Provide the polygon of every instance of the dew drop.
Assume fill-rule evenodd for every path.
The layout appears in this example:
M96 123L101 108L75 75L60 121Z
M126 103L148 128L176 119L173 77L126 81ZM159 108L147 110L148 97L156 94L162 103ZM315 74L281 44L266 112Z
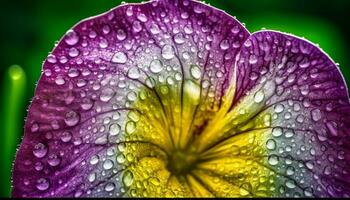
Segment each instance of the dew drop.
M50 155L47 161L50 166L54 167L59 165L61 161L61 160L57 155L53 154L51 155Z
M152 60L150 64L150 68L151 72L156 73L158 73L162 71L163 69L163 65L161 61L157 59L153 60Z
M120 41L122 41L126 39L126 34L124 30L123 29L119 29L116 31L117 35L117 39Z
M115 187L114 183L107 183L105 187L105 191L108 192L110 192L114 190L115 188Z
M65 84L65 81L62 77L58 76L55 80L55 82L57 85L61 85Z
M312 118L315 122L318 121L322 118L321 111L318 109L313 109L311 112L311 116Z
M88 110L92 108L93 104L92 100L85 98L82 100L81 107L83 110Z
M34 156L38 158L42 158L45 157L48 151L47 147L42 143L39 143L35 145L34 148L33 152Z
M256 92L254 96L254 101L257 103L261 103L264 99L265 95L263 91L261 90L260 90Z
M201 78L201 71L199 67L195 65L191 65L190 70L190 72L193 78L197 79Z
M272 150L274 150L276 147L276 143L274 139L269 139L268 141L267 139L266 145L267 149Z
M146 15L142 13L137 13L137 19L142 22L147 22L148 19Z
M118 124L112 124L110 127L109 131L110 135L114 135L112 136L117 135L118 135L121 129L120 125Z
M38 190L43 191L47 190L50 186L50 184L48 180L44 178L41 178L37 180L36 187Z
M173 47L170 45L164 45L161 52L162 56L164 59L168 59L168 60L173 58L175 56Z
M270 155L268 158L268 162L269 164L275 166L273 165L277 165L279 161L279 158L275 155Z
M99 157L96 155L95 155L91 157L90 160L90 164L93 165L97 164L99 161Z
M185 39L183 34L182 33L178 33L174 36L174 40L176 44L181 44L185 43Z
M286 131L285 132L285 136L286 138L290 138L294 136L295 132L294 134L294 130L290 129Z
M66 125L72 127L70 126L74 126L77 125L80 119L80 118L79 114L74 111L70 111L68 112L67 112L65 116L64 121Z
M61 136L62 137L60 137L62 142L67 142L71 141L72 137L72 135L70 131L64 131Z
M133 182L133 177L134 179L132 172L128 170L123 174L122 181L123 183L126 187L130 187L131 186Z
M125 53L123 52L116 52L113 56L111 62L115 63L122 64L126 63L127 59L127 57Z
M136 128L136 123L132 121L128 121L130 122L127 122L126 127L126 132L129 134L131 134L135 132Z
M79 37L77 33L73 30L69 30L66 34L65 41L68 45L72 46L78 43L79 39Z
M286 187L292 189L296 187L296 184L294 180L287 180L285 183Z
M89 182L94 182L96 179L96 173L92 173L90 174L89 174L88 178Z
M276 106L275 104L274 110L276 113L280 113L283 112L284 108L285 107L281 104L277 104Z
M109 88L105 88L101 91L100 100L103 102L107 102L111 100L115 93L113 89Z
M220 48L223 50L227 50L229 47L229 41L227 39L223 39L225 40L222 40L220 44Z
M128 76L132 79L138 79L140 76L140 70L136 67L131 67L128 71Z
M295 168L291 166L288 166L286 169L286 174L290 176L294 174L295 172Z
M111 169L114 165L113 161L109 159L108 159L104 161L103 166L104 169L107 170Z
M258 57L257 56L253 54L254 55L250 55L249 59L249 63L252 64L253 64L257 63L258 59Z

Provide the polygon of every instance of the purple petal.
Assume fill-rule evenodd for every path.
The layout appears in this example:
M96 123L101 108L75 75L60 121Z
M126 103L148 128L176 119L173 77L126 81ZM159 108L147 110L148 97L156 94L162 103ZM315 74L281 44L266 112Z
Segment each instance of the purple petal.
M244 117L253 124L259 120L266 119L264 128L271 129L271 143L267 143L267 149L273 149L268 153L279 157L279 163L273 161L272 167L275 172L284 176L279 178L279 186L283 188L281 196L297 194L324 197L328 196L341 197L350 196L350 177L349 173L350 157L350 109L348 91L344 80L336 64L318 47L305 40L286 34L270 31L263 31L252 34L245 42L237 59L237 88L233 108L245 102L245 98L252 97L258 108ZM293 174L287 172L289 168L293 168ZM291 179L298 186L290 184Z
M218 109L223 93L230 83L234 59L242 44L248 36L247 30L237 21L223 12L198 2L188 1L161 0L142 4L125 4L104 14L81 22L66 34L48 57L43 66L43 73L38 83L25 125L25 134L16 158L13 171L13 197L88 196L121 196L125 193L120 180L123 166L117 163L116 156L122 149L117 145L122 143L124 138L127 114L133 109L129 106L137 97L136 91L143 87L149 74L158 83L175 81L175 86L180 86L183 81L191 76L199 79L202 87L201 112ZM169 95L168 99L174 99L176 105L183 100L179 95ZM163 142L150 138L143 138L160 146ZM194 65L199 68L199 72L190 68ZM165 79L171 76L173 80Z

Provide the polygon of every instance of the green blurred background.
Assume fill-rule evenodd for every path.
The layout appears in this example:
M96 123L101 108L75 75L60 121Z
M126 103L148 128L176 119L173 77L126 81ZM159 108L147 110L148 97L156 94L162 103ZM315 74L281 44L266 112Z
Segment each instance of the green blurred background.
M55 43L69 28L82 19L104 12L121 3L120 0L21 0L15 1L3 0L0 9L1 30L0 45L0 88L1 92L0 99L0 176L0 197L10 197L10 179L12 162L23 132L24 121L28 107L34 92L35 86L41 72L41 65L48 53L53 48ZM236 16L240 21L245 23L247 28L252 32L265 28L287 32L304 37L317 44L333 58L339 64L349 86L350 84L350 37L350 27L347 19L350 19L350 1L342 0L334 0L330 1L322 0L230 0L207 0L206 2L224 10L232 15ZM126 2L138 2L129 0Z

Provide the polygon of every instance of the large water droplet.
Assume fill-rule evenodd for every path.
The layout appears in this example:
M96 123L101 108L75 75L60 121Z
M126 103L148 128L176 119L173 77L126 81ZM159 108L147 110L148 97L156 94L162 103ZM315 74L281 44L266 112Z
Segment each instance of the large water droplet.
M146 15L142 13L137 13L137 19L142 22L147 22L148 19Z
M111 62L115 63L122 64L126 63L127 59L127 57L125 53L123 52L116 52L113 56Z
M72 46L78 43L79 39L79 37L77 33L73 30L69 30L66 34L65 41L67 44Z
M111 169L114 165L113 161L109 159L108 159L104 161L103 166L104 169L107 170Z
M253 56L252 54L249 58L249 62L250 64L254 64L257 63L258 59L258 57L257 56L253 54Z
M261 90L260 90L256 92L254 96L254 101L257 103L261 103L264 99L265 95L263 91Z
M274 150L276 147L276 143L274 139L269 139L268 141L267 139L266 145L267 149L272 150Z
M140 70L136 67L131 67L128 71L128 76L132 79L138 79L140 76Z
M119 133L121 129L120 125L118 124L112 124L110 127L109 133L111 134L109 135L115 135L119 134Z
M63 142L67 142L71 141L72 137L72 136L71 132L68 131L64 131L61 136L61 141Z
M126 34L124 30L123 29L119 29L116 31L117 35L117 39L120 41L122 41L126 39Z
M321 111L318 109L313 109L311 112L311 116L314 121L318 121L322 118Z
M279 158L275 155L270 155L268 158L268 162L269 164L275 166L273 165L277 165L279 161Z
M33 152L34 156L38 158L42 158L45 157L48 151L47 147L42 143L39 143L35 145L34 148Z
M107 102L111 100L115 93L113 89L109 88L104 88L101 92L100 99L103 102Z
M163 58L166 59L172 59L175 55L173 47L170 45L164 45L162 49L162 52L161 53Z
M227 39L223 39L225 40L222 40L220 44L220 48L223 50L227 50L229 47L229 41Z
M50 184L48 180L44 178L41 178L37 180L36 187L38 190L43 191L47 190L50 186Z
M134 179L132 172L128 170L124 172L122 179L123 184L127 187L130 187L131 186L133 182L133 177Z
M150 68L151 72L156 73L158 73L162 71L163 69L163 65L161 61L157 59L153 60L152 60L150 64Z
M186 43L185 42L185 38L183 34L182 33L178 33L174 36L174 39L175 43L180 44Z
M97 155L93 155L90 159L90 164L93 165L97 164L99 161L99 157Z
M67 112L65 116L64 121L65 122L67 126L73 126L77 125L80 119L80 118L79 114L74 111L71 111Z
M61 161L61 160L57 155L53 154L51 155L50 155L47 161L49 165L54 167L59 165Z
M110 192L114 190L115 188L115 187L114 183L107 183L105 187L105 191L108 192Z
M135 132L136 128L136 123L132 121L128 121L130 122L127 122L126 127L126 132L129 134L131 134Z
M199 67L195 65L191 65L190 70L190 74L191 74L193 78L198 79L202 78L201 77L201 71Z

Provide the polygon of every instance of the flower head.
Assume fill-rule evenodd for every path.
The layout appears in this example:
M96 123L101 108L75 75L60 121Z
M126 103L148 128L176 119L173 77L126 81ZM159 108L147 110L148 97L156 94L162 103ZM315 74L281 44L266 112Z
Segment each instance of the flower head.
M199 2L188 0L157 0L140 4L124 4L102 15L84 20L68 31L45 61L42 72L26 121L24 137L16 158L13 173L13 197L66 197L70 196L113 197L137 196L170 197L215 196L219 197L278 196L332 196L345 197L350 195L349 170L349 141L350 110L348 92L342 76L334 62L316 46L307 41L288 34L272 31L261 31L251 34L236 20L222 11Z

